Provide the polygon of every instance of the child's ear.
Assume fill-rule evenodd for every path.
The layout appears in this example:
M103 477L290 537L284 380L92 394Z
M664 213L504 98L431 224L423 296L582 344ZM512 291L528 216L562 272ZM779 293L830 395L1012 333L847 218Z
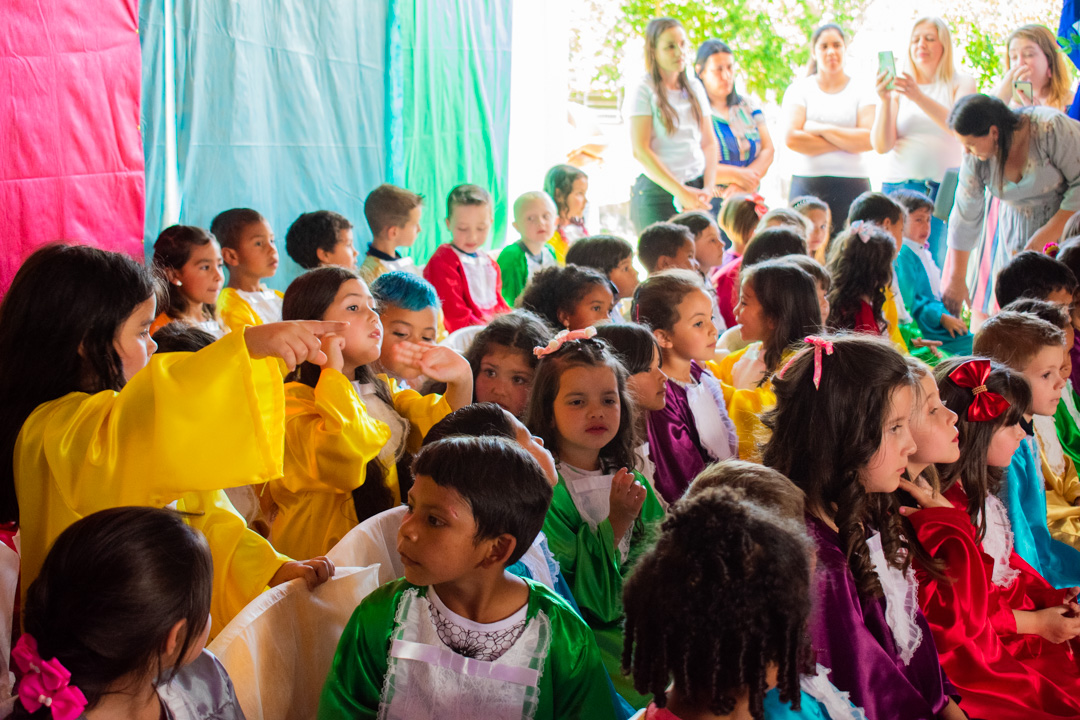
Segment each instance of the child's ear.
M391 225L385 231L385 235L388 241L392 243L396 241L397 236L402 232L403 228L404 227L400 227Z
M490 541L491 545L487 554L482 562L482 566L486 568L494 566L505 566L509 557L513 554L516 548L517 542L515 537L509 533L505 533Z
M559 322L561 327L565 329L569 329L569 314L562 310L558 310L557 313L557 318Z
M178 650L186 636L187 626L187 619L180 619L170 629L165 641L164 654L167 657L171 657Z
M447 217L444 221L445 222L445 226L448 231L452 231L451 227L450 218L451 217Z
M522 231L518 224L517 219L513 220L511 224L514 229L521 235Z
M658 273L673 267L673 262L674 258L662 255L657 258L654 273Z
M658 343L662 349L671 349L673 346L669 333L662 329L654 329L652 332Z
M234 248L223 248L221 250L223 262L230 267L239 265L240 263L238 255Z
M316 248L316 256L318 260L321 265L330 265L329 258L330 253L320 248Z
M171 284L179 285L179 272L172 268L165 268L165 276L167 281Z

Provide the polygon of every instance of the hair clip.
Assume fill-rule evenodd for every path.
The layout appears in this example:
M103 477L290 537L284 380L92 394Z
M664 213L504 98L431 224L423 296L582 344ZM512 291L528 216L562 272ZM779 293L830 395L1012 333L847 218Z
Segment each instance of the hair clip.
M791 203L791 208L795 210L810 202L810 198L801 198Z
M754 194L748 198L750 202L754 203L755 208L755 212L759 220L768 212L768 208L763 197L759 194Z
M859 237L864 244L869 242L871 238L873 227L871 223L861 220L853 222L850 226L850 229Z
M18 686L17 694L22 705L29 713L34 713L42 707L50 708L53 720L76 720L83 712L88 703L83 693L76 687L70 684L71 675L55 657L45 662L39 654L36 641L31 635L25 634L20 637L12 651L12 659L23 674Z
M822 352L824 349L825 354L832 355L834 351L833 342L817 336L807 336L804 341L813 346L814 360L814 371L813 378L815 389L819 389L822 369ZM804 353L800 352L792 356L776 375L777 379L782 379L787 370L797 358Z
M560 332L544 347L535 347L533 351L535 356L540 358L553 353L560 349L563 344L570 341L593 338L596 334L596 328L592 326L588 326L584 328L576 330L564 330Z
M962 364L949 374L948 378L959 387L971 390L974 398L967 411L966 416L969 421L982 422L996 419L1010 406L1010 402L999 394L987 389L986 382L992 370L990 361L983 359L973 359Z
M1060 250L1059 244L1055 242L1050 242L1045 245L1042 251L1044 254L1052 258L1056 259L1058 254Z

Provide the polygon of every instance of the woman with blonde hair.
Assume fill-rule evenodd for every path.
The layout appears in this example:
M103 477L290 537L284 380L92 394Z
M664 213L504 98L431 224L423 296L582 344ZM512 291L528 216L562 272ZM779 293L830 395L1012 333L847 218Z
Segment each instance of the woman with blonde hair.
M917 191L935 199L946 170L961 166L962 148L947 126L948 115L957 99L976 91L973 78L957 70L954 63L951 34L944 21L936 17L922 17L915 22L909 40L905 71L895 78L886 72L878 74L876 88L879 100L871 135L872 146L879 154L887 154L882 191L887 194L900 189ZM945 223L934 217L929 238L930 249L939 265L945 259Z
M1006 72L994 90L994 94L1013 107L1039 105L1051 107L1066 113L1073 100L1070 77L1064 54L1059 49L1055 34L1043 25L1030 24L1019 27L1008 36L1006 43L1007 51ZM1024 92L1014 90L1014 82L1030 82L1034 97L1027 97Z

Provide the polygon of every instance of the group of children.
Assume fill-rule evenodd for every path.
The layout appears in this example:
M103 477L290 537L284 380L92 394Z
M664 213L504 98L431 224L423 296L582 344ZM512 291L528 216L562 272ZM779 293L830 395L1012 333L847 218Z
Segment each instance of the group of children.
M403 253L419 234L423 197L387 184L374 190L364 206L374 240L360 262L349 219L330 211L305 212L286 231L286 251L306 271L281 294L265 286L279 264L272 229L253 209L226 210L204 228L172 226L155 243L152 272L123 256L81 246L50 245L27 258L0 306L0 442L13 461L0 469L0 504L6 542L18 529L22 590L15 624L24 630L13 652L21 717L242 717L226 673L204 644L265 588L298 578L315 588L335 574L326 554L368 518L392 522L405 575L363 598L345 629L320 698L319 718L845 718L1080 717L1080 603L1080 405L1073 383L1080 368L1076 335L1080 237L1012 260L994 285L1002 310L973 333L940 302L940 274L925 247L933 203L915 192L865 193L852 204L844 229L831 238L828 205L809 196L770 210L759 195L732 194L717 216L692 211L646 228L636 242L583 230L587 176L575 167L559 166L512 207L518 239L494 257L485 252L493 217L491 196L476 185L457 186L446 199L450 238L421 270Z

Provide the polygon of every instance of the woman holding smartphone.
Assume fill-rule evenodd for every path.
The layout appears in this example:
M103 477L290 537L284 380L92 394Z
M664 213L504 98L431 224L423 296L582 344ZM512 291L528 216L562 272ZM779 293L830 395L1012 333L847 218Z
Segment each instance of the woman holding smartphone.
M882 191L888 194L898 189L914 190L935 199L946 170L960 167L962 148L948 127L948 116L957 99L975 92L975 81L969 76L956 70L951 35L944 21L936 17L924 17L916 21L909 40L906 71L898 75L883 68L878 72L876 89L879 101L871 133L871 142L876 153L887 154ZM929 241L930 249L938 265L943 262L945 253L945 223L933 217Z
M1051 107L1066 113L1073 100L1069 74L1064 54L1060 51L1054 34L1044 26L1035 24L1021 26L1007 37L1006 72L992 93L1013 107L1036 105Z
M790 187L789 200L804 195L816 196L829 204L832 220L830 238L843 227L851 204L858 195L871 189L863 154L871 149L870 132L874 120L875 104L873 97L861 90L844 71L843 64L847 39L839 25L830 23L818 27L811 36L812 55L807 70L808 76L793 83L784 95L783 106L788 122L786 145L796 153L792 163L794 171Z

